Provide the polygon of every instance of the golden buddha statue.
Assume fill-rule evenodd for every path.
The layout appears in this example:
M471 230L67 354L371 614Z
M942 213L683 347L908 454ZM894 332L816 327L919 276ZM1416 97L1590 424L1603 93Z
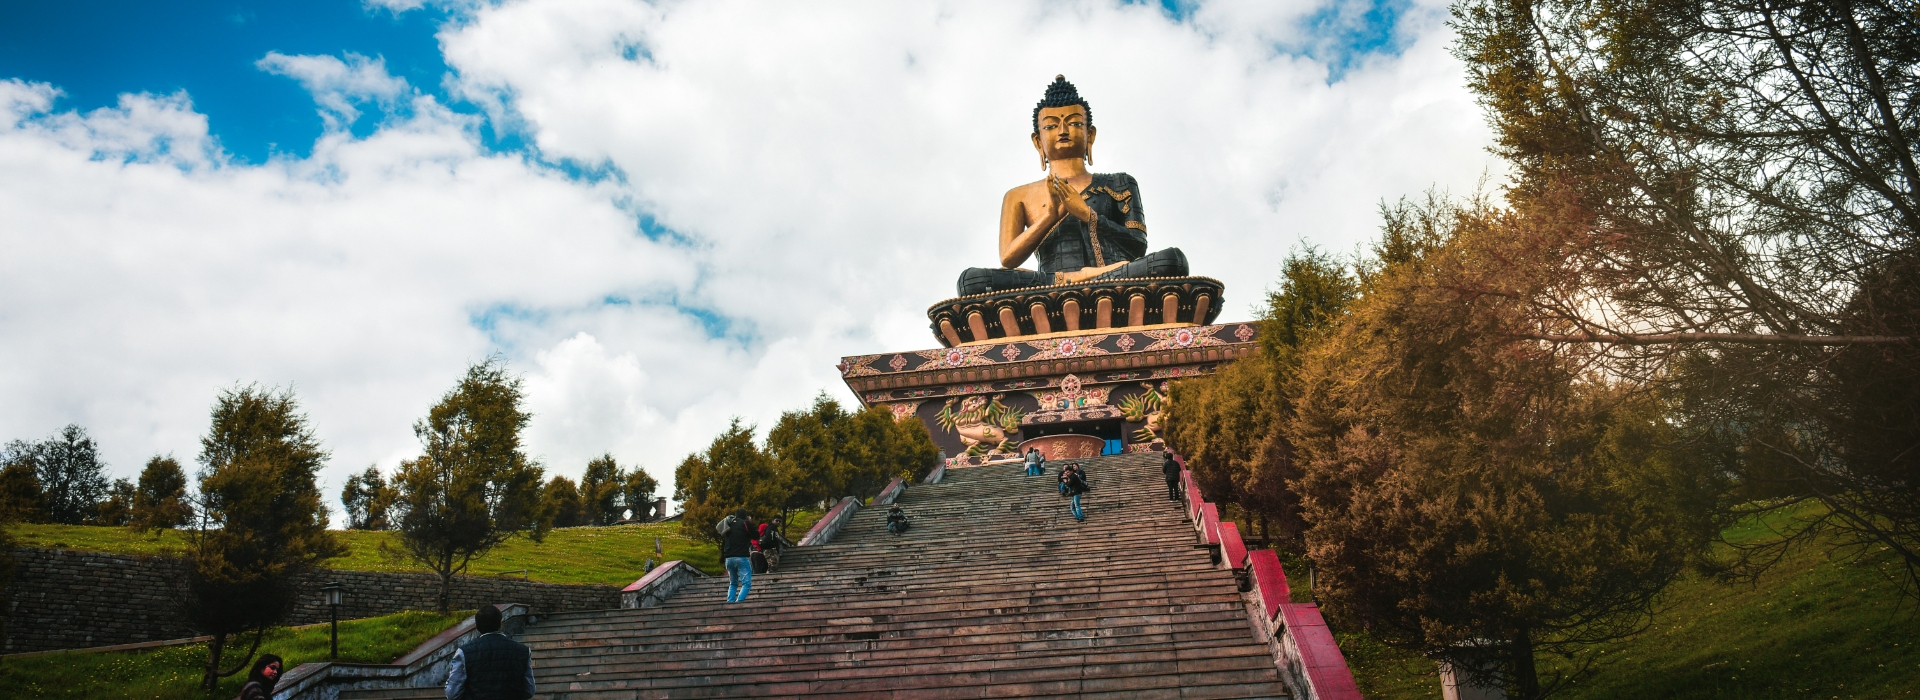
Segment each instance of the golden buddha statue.
M1046 178L1014 188L1004 196L999 229L1000 268L971 268L963 272L957 284L960 296L1096 280L1186 276L1189 270L1184 254L1175 247L1147 254L1146 226L1137 181L1125 173L1097 174L1089 171L1097 131L1092 122L1090 106L1063 76L1057 76L1033 111L1031 140L1047 173ZM1038 258L1038 271L1018 267L1031 256Z

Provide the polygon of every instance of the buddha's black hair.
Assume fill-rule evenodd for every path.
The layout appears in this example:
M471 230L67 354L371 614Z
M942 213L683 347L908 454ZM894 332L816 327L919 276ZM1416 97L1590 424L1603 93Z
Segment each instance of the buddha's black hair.
M1065 80L1064 75L1056 75L1055 80L1047 87L1044 97L1035 107L1032 114L1033 133L1038 133L1038 113L1043 109L1079 105L1085 112L1088 128L1093 128L1091 108L1087 101L1078 94L1076 86Z

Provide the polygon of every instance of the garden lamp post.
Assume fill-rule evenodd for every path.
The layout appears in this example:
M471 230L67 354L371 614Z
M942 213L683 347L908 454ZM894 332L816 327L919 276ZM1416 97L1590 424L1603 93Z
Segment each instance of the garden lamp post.
M326 584L320 588L330 609L331 627L331 647L330 658L337 660L338 652L338 619L340 607L343 603L345 587L338 581Z

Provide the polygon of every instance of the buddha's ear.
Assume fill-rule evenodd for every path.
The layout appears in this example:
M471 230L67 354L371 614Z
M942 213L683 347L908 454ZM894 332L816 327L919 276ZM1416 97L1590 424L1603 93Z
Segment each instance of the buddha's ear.
M1087 144L1090 149L1097 137L1097 128L1090 124L1087 126L1088 140Z

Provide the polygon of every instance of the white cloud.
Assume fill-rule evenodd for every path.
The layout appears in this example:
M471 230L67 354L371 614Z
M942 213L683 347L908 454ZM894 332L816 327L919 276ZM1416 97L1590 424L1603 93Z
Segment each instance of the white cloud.
M256 63L256 67L269 73L290 77L296 80L313 95L330 132L353 123L361 115L356 105L372 102L389 106L410 89L406 82L387 73L383 59L367 57L351 52L345 54L345 60L325 55L292 55L270 52Z
M1182 24L1153 7L1104 3L789 3L527 0L466 8L441 34L452 89L537 145L539 157L486 152L476 138L481 117L460 115L388 74L377 58L268 54L259 64L312 90L329 127L308 157L239 165L225 158L186 96L126 95L117 107L83 114L54 110L55 86L0 81L0 365L0 438L43 436L71 421L95 431L119 475L131 475L152 452L194 455L215 390L245 381L295 385L334 455L328 489L372 461L388 467L417 450L409 427L470 363L499 351L526 375L533 420L527 444L557 472L575 475L604 450L670 484L672 466L738 415L763 425L824 389L850 400L832 367L841 355L935 346L923 309L948 295L961 267L992 264L1000 194L1040 175L1027 135L1029 110L1055 72L1066 74L1095 106L1097 170L1126 170L1141 180L1154 247L1181 246L1197 271L1228 283L1227 319L1247 317L1289 249L1305 242L1342 253L1374 234L1377 203L1438 185L1466 191L1490 167L1487 130L1447 47L1442 6L1420 5L1402 15L1405 53L1361 61L1330 85L1327 65L1277 48L1304 43L1297 24L1316 4L1204 3ZM388 115L363 139L339 127L377 107ZM578 179L543 163L565 161L616 175ZM643 236L642 215L673 235ZM419 3L372 0L397 13Z

